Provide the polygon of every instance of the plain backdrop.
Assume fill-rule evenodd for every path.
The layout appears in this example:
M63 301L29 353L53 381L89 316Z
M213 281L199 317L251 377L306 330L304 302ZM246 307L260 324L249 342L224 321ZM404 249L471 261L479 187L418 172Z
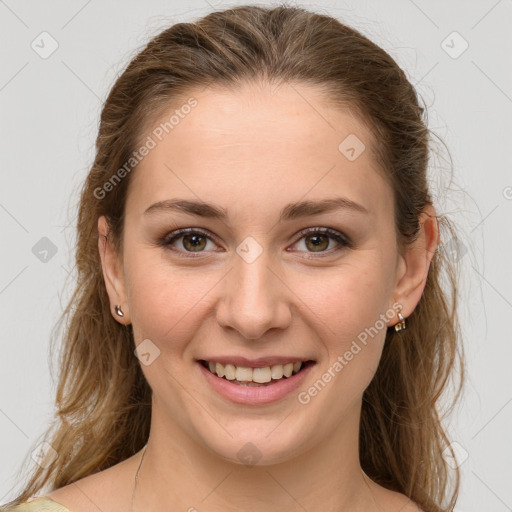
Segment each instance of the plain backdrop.
M0 0L0 142L1 146L0 217L1 240L0 285L1 345L0 370L0 503L13 498L21 482L20 473L41 439L52 415L56 376L51 374L48 350L52 329L71 291L74 230L78 189L92 162L101 106L116 77L147 40L169 24L193 20L209 12L238 4L212 0L180 1L28 1ZM461 1L396 0L392 1L338 1L295 4L331 15L358 29L389 52L403 68L428 107L430 128L446 142L453 160L454 180L450 182L450 162L440 143L431 162L430 177L440 213L447 213L460 226L461 236L446 247L462 266L461 314L468 371L465 395L445 424L456 446L463 477L457 512L512 511L511 461L512 455L512 341L510 337L512 310L512 157L512 69L509 62L512 54L512 4L511 0Z

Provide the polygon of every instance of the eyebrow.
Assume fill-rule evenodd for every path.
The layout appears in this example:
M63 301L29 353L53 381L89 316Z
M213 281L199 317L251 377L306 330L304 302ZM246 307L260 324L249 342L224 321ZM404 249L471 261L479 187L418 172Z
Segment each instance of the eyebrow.
M279 222L292 220L304 217L318 215L340 209L348 209L356 212L368 214L368 210L360 204L346 198L340 197L335 197L317 201L304 201L288 204L280 212ZM201 217L224 220L228 217L227 210L219 206L200 201L194 201L182 199L174 199L160 201L151 205L145 210L144 215L159 212L171 211L182 212Z

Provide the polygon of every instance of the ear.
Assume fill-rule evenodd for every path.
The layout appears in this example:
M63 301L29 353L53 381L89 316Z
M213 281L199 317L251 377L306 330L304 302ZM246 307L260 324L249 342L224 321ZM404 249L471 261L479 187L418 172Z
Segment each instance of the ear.
M109 225L104 215L98 218L98 248L101 260L102 270L106 287L110 302L110 309L115 320L124 325L130 325L130 319L126 296L124 278L121 258L117 253L109 236ZM115 308L116 304L120 306L123 313L122 317L117 314Z
M414 310L420 300L424 290L431 262L437 249L439 242L439 228L435 210L432 205L428 205L423 211L420 216L419 223L419 231L416 239L406 250L405 255L399 255L399 261L397 267L397 280L393 296L396 303L400 304L402 308L400 311L404 318L407 318Z

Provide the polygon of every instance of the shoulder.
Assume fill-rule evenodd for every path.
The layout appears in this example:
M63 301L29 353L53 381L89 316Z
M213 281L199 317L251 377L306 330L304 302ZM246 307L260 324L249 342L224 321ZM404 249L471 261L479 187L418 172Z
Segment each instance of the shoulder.
M107 469L80 479L72 483L49 492L45 497L50 499L62 505L63 509L58 509L58 512L98 512L98 510L108 510L114 512L124 512L129 504L136 468L132 457Z
M60 504L47 497L39 497L27 502L13 506L0 507L0 512L72 512Z
M388 510L398 510L401 512L424 512L418 505L405 495L400 493L392 492L390 499L390 504L391 508Z
M407 500L407 502L400 511L401 512L424 512L417 504L413 502L409 499L404 496Z
M0 504L0 512L98 512L98 510L109 510L113 512L125 512L126 508L125 497L130 494L134 472L134 456L107 469L80 479L68 485L53 490L42 496L32 497L26 502L14 505L8 503L4 505Z
M401 512L424 512L418 505L405 495L396 493L398 494L395 497L397 501L393 501L392 510L398 510Z
M398 511L403 512L424 512L418 505L404 494L385 488L371 481L371 485L375 498L381 507L383 511L390 512L394 512Z

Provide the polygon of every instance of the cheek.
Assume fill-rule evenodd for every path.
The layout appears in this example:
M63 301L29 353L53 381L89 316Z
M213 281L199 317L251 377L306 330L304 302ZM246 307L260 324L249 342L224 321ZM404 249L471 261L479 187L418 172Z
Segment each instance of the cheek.
M202 314L201 298L205 297L219 279L218 273L202 273L199 277L196 269L180 269L172 268L165 258L155 253L158 251L139 252L126 260L127 291L135 339L137 343L149 337L160 349L162 353L181 352L186 346L190 334L198 324L198 317Z
M316 379L306 388L299 389L298 400L313 416L318 415L323 417L322 432L326 432L340 424L339 420L360 403L361 397L373 378L378 367L384 344L387 327L384 302L377 286L370 287L364 280L339 277L327 286L326 283L315 292L310 294L308 306L315 307L315 314L312 318L314 332L319 336L326 356L318 367ZM331 285L335 290L330 293L321 294L322 289L331 289Z
M344 265L332 272L326 272L321 279L318 273L314 280L315 286L307 286L307 280L302 281L297 294L304 298L304 312L310 311L309 316L312 330L317 333L327 355L321 368L321 372L329 372L322 381L334 383L333 389L340 389L346 398L353 397L362 393L371 380L377 368L385 339L388 321L392 319L395 312L388 309L392 286L391 272L392 262L381 257L376 253L366 253L366 258L359 258L357 263Z
M359 332L374 325L381 315L385 313L388 306L392 288L390 265L374 255L367 254L368 258L360 258L358 262L344 264L337 268L312 274L310 278L301 279L294 283L294 288L309 310L315 314L313 318L317 318L316 323L320 323L327 327L332 336L344 344L347 340L357 336ZM381 322L377 325L382 328Z

